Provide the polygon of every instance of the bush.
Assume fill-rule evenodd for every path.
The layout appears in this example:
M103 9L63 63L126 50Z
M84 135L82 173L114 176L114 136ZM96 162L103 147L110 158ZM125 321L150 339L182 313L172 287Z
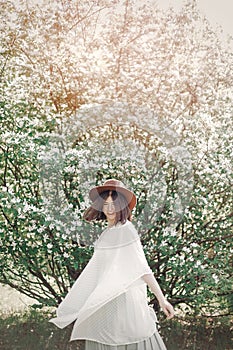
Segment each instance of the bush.
M58 305L88 262L93 250L88 244L100 233L100 227L87 225L81 219L83 211L88 204L87 190L90 186L98 185L110 177L117 177L134 190L138 198L138 204L134 214L148 260L164 292L174 305L183 305L188 312L209 314L232 312L231 294L232 290L231 174L232 151L231 136L232 86L232 53L221 45L217 35L196 8L193 1L188 1L180 14L170 10L166 13L139 1L126 1L120 11L125 15L119 16L120 1L72 1L29 2L24 1L1 1L0 35L2 40L0 102L0 183L2 189L0 193L0 281L38 300L41 305Z

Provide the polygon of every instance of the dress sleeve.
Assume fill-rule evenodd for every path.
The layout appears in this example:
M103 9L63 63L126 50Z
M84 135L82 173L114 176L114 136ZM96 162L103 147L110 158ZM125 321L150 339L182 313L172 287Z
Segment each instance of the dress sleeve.
M78 324L88 317L98 309L110 301L128 290L137 280L141 279L141 283L146 283L140 278L145 274L151 274L152 272L146 259L140 239L134 226L128 225L124 227L124 224L119 231L115 230L114 233L118 235L120 244L116 244L117 240L112 236L115 245L110 245L107 247L103 242L95 247L95 253L98 260L103 262L100 264L102 267L98 275L98 282L94 290L80 311ZM125 239L122 238L125 232ZM113 231L107 234L111 235Z
M128 290L137 280L141 279L140 283L145 283L141 278L144 274L148 274L152 273L145 256L139 236L136 230L131 222L128 222L124 225L105 231L96 244L94 254L91 260L73 286L71 290L63 301L59 306L57 310L57 318L50 321L63 328L77 318L77 326L85 320L107 303Z

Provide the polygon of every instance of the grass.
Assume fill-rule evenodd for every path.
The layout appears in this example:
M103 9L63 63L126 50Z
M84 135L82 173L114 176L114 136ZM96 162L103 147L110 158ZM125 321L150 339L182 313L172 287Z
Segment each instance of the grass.
M84 341L78 342L77 341L69 342L70 333L72 329L72 325L64 329L59 329L47 320L53 316L47 311L38 311L32 310L24 313L5 315L0 316L0 349L7 350L84 350ZM176 319L169 321L162 321L160 332L167 346L168 350L233 350L233 342L231 338L232 319L228 318L214 319L196 318Z
M161 333L164 339L169 350L184 350L188 349L193 350L233 350L232 325L233 319L229 317L213 318L189 317L191 318L186 317L185 319L174 320L170 321L164 321L161 326Z

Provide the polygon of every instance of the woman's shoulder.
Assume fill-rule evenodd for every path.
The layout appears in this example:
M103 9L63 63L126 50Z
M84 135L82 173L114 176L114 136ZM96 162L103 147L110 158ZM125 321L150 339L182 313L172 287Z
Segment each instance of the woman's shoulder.
M120 228L124 227L128 227L135 228L134 224L132 223L133 222L127 219L123 224L120 220L115 226L114 224L113 228L116 227L122 227Z
M130 244L139 239L139 237L138 233L136 229L131 221L128 220L124 223L118 223L110 228L104 231L99 240L97 246L102 247L118 247Z
M131 221L127 219L124 223L119 222L114 226L110 228L111 230L116 232L117 234L121 233L125 235L128 233L131 234L129 233L136 235L134 234L138 235L138 232L135 226Z

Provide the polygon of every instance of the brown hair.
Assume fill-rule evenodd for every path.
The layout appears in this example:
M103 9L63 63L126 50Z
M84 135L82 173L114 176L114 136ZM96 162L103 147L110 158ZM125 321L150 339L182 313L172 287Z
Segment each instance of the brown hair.
M99 194L97 198L93 203L84 213L83 218L87 221L102 221L106 220L106 216L102 210L103 209L103 205L105 201L110 195L111 192L111 197L114 202L115 209L116 213L115 222L116 225L119 221L123 224L125 223L127 219L130 221L132 220L132 216L131 211L128 206L128 202L127 202L125 197L120 193L116 191L114 191L106 190Z

